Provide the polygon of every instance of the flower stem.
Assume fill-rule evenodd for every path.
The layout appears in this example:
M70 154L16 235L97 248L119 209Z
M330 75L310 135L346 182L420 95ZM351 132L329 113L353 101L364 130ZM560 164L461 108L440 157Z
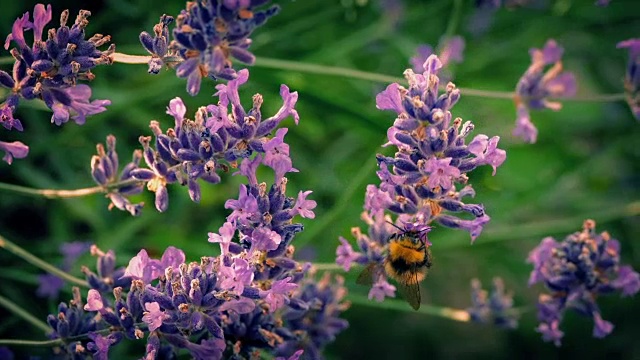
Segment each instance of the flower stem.
M366 80L385 83L396 82L404 82L404 79L396 77L346 68L305 63L301 62L277 59L270 58L258 57L254 66L261 67L295 71L306 73L339 76L355 79Z
M29 340L13 339L0 339L0 345L4 345L27 346L43 346L41 347L47 346L52 347L50 346L62 345L63 343L62 339L58 339L38 341Z
M382 302L373 301L364 296L360 295L351 294L347 297L353 304L392 310L410 312L414 312L405 301L390 299L386 299ZM465 322L470 322L470 316L467 311L445 307L439 307L425 304L421 304L421 308L415 312L419 313L441 317L456 321Z
M11 56L6 56L4 57L0 57L0 65L11 64L15 62L17 60Z
M0 235L0 248L3 248L35 266L40 268L45 271L71 283L77 285L87 288L89 287L88 283L84 280L73 276L46 262L23 249Z
M35 189L12 184L0 183L0 190L14 192L26 195L37 196L41 196L49 199L72 198L85 196L100 193L105 193L109 190L138 183L142 181L129 179L125 181L115 183L104 186L98 186L94 187L71 190L41 189Z
M462 6L462 0L453 0L453 7L445 33L445 37L449 38L455 34L457 30L460 21Z
M130 55L116 52L111 55L112 61L127 64L147 64L151 58L151 56L143 55Z
M334 263L313 263L312 265L314 269L318 270L319 271L325 271L340 270L344 270L342 267Z
M47 324L40 320L35 317L12 301L0 295L0 305L6 308L9 312L17 315L33 325L35 327L42 330L46 333L53 331ZM0 345L3 345L2 341L12 341L10 340L0 340ZM17 341L26 341L24 340L14 340Z
M381 74L368 72L352 69L293 61L261 57L258 57L254 66L307 73L335 76L385 83L390 83L397 82L402 83L406 80L402 78ZM482 90L459 87L459 91L465 96L502 99L513 100L515 93L513 92ZM593 102L615 102L625 100L625 94L621 93L617 94L587 95L560 99L564 101ZM151 56L131 55L120 53L114 53L112 57L114 61L127 64L147 64ZM448 24L447 32L454 31L457 27L459 20L455 21L453 20ZM455 0L454 5L454 12L460 13L460 0ZM168 58L164 61L177 60Z

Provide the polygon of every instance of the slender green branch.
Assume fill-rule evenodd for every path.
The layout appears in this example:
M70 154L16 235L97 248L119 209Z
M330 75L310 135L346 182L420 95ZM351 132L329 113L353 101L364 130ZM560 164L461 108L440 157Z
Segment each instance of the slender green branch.
M343 268L335 263L313 263L312 265L316 270L321 271L323 271L344 270Z
M335 76L385 83L390 83L397 82L402 83L406 81L403 78L346 68L293 61L261 57L258 57L254 66L259 67L294 71L306 73ZM502 99L512 100L516 96L514 92L495 91L474 89L459 87L462 94L466 96ZM560 99L564 101L595 102L609 102L624 101L625 95L621 93L619 94L587 95ZM115 62L130 64L146 64L151 57L149 56L129 55L115 52L112 56ZM178 59L168 58L164 61L176 61ZM455 0L454 11L456 6L461 0ZM449 26L458 26L452 24L453 20Z
M31 196L44 197L50 199L70 198L81 197L99 193L107 193L109 190L131 185L142 182L138 180L130 179L124 181L111 184L104 186L98 186L94 187L70 190L44 189L35 189L12 184L0 183L0 191L9 191Z
M58 339L38 341L29 340L13 339L0 339L0 345L28 346L38 346L43 347L48 346L48 347L60 345L64 343L62 339Z
M454 36L456 32L459 24L462 12L462 0L453 0L453 7L445 33L445 37L449 37Z
M0 57L0 65L12 64L13 63L17 60L11 56L6 56L4 57Z
M611 94L589 95L580 95L568 98L560 98L559 100L570 102L572 101L577 102L612 102L625 101L627 96L623 93L618 93L616 94Z
M390 299L386 299L382 302L373 301L362 295L351 294L347 297L353 304L392 310L408 312L412 312L414 311L405 301ZM470 322L470 316L467 311L445 307L441 307L424 304L421 304L420 309L414 312L435 316L441 317L456 321L465 322Z
M277 59L261 57L258 57L254 66L284 70L298 71L298 72L337 76L370 81L386 83L397 82L404 82L404 79L396 77L374 73L346 68L305 63L301 62Z
M0 248L3 248L33 265L49 273L59 277L73 284L88 288L89 286L85 280L75 277L44 261L23 249L0 235Z
M25 320L31 324L35 327L41 330L46 333L53 331L47 324L35 317L25 310L10 300L0 295L0 304L7 309L11 313L17 315ZM19 339L15 341L20 341Z

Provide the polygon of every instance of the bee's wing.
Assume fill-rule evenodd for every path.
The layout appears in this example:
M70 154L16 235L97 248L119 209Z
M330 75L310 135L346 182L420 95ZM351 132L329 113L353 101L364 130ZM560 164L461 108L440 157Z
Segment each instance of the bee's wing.
M405 300L409 303L414 310L419 310L421 303L421 297L419 283L417 277L418 272L414 272L411 279L406 283L398 282L398 289L401 294Z
M369 286L373 284L374 282L375 277L378 272L378 268L377 263L373 262L369 264L365 267L365 268L359 275L356 281L357 284L363 285L367 285Z

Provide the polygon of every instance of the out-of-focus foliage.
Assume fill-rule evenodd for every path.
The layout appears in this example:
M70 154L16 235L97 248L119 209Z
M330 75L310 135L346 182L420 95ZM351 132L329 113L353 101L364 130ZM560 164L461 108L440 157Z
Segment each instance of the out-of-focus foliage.
M538 142L529 146L512 137L515 115L512 101L466 96L464 90L453 115L474 121L478 133L501 136L501 147L507 151L507 160L493 178L489 167L474 171L472 181L492 220L472 247L466 233L437 227L430 235L435 263L422 286L423 303L465 309L471 304L469 282L474 276L487 283L495 276L503 277L506 287L515 292L515 305L529 307L516 331L499 330L485 325L461 323L411 312L398 312L355 304L346 314L351 326L325 351L328 359L411 358L477 358L510 359L526 355L532 358L604 358L640 358L640 323L633 320L640 311L638 298L601 298L602 316L616 325L612 335L602 340L591 339L591 321L569 314L562 325L566 335L560 349L541 341L533 309L539 289L526 287L530 266L524 262L528 253L545 235L560 238L579 229L584 219L591 218L621 241L623 262L640 269L639 221L640 181L640 126L624 103L566 102L561 112L532 112L532 120L539 129ZM376 182L375 159L394 115L376 110L374 96L387 84L259 67L261 56L349 68L400 77L419 43L437 44L448 25L454 9L453 0L404 0L404 12L381 11L380 0L280 0L281 12L253 35L252 51L258 58L241 96L248 105L253 94L260 91L268 114L277 111L279 84L285 83L300 94L297 108L302 121L287 134L292 160L301 173L289 175L291 193L310 188L317 203L316 220L305 219L306 230L296 239L298 254L316 262L333 262L339 235L347 236L351 227L360 225L365 185ZM467 41L463 62L452 68L458 87L511 92L529 63L528 48L541 47L551 37L565 48L564 65L578 77L578 95L620 93L628 54L614 47L618 41L639 36L640 6L635 0L614 0L607 8L596 7L592 1L548 0L546 6L497 10L485 31L472 30L477 23L471 1L464 1L455 33ZM57 264L62 256L56 251L62 242L91 240L103 249L115 249L122 265L143 246L156 258L169 244L184 249L189 260L219 251L207 241L207 232L217 230L228 214L223 205L226 199L237 194L238 177L225 177L220 185L203 186L201 204L192 204L185 188L170 187L171 207L162 215L153 209L153 195L146 192L135 200L147 203L142 216L136 219L124 212L107 210L108 200L100 196L66 200L50 200L0 193L0 233L41 257ZM204 80L198 97L186 95L184 81L168 70L154 76L147 74L147 65L116 65L95 68L94 97L113 101L106 112L91 117L83 127L70 124L60 128L49 123L50 113L25 104L16 111L25 128L25 133L7 132L4 141L20 140L31 145L29 158L16 160L11 167L0 163L0 181L38 188L76 188L94 186L88 168L95 146L109 134L117 135L120 156L125 158L138 146L138 135L150 135L149 121L155 119L166 127L174 121L164 111L171 98L182 96L190 113L210 102L216 83ZM54 23L62 9L92 11L88 33L110 34L120 53L145 54L137 39L141 30L150 31L163 13L177 15L184 2L105 0L88 2L53 1ZM0 292L43 320L58 302L34 297L38 270L1 251ZM0 307L0 338L43 339L43 335ZM0 35L8 34L14 19L34 6L35 1L4 2L0 14ZM143 349L118 347L111 352L112 357L141 356ZM354 278L346 278L351 293L366 294L367 289L356 286ZM66 300L71 297L68 286L61 296Z

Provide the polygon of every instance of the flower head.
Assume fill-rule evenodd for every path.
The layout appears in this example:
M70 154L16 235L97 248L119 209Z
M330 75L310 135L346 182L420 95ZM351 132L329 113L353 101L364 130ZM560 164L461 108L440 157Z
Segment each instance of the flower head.
M561 60L564 49L557 44L555 40L549 39L543 49L530 48L531 64L517 84L515 101L517 110L517 125L514 135L524 138L528 142L535 142L537 131L529 119L528 110L551 109L556 111L561 109L562 105L559 101L552 101L551 98L565 98L574 96L576 92L576 83L575 76L570 72L564 71ZM546 66L551 66L546 70Z
M563 333L558 329L566 310L573 309L583 315L593 318L595 327L593 333L594 337L601 338L613 331L613 325L602 319L596 300L598 296L620 291L623 296L633 295L640 290L640 275L627 266L620 266L620 247L618 242L605 232L598 234L595 230L595 221L586 219L582 231L571 234L559 243L549 237L542 240L541 244L529 253L528 261L535 267L531 274L529 284L543 282L549 294L540 294L538 304L538 331L542 334L545 341L552 341L559 346Z
M632 112L637 119L640 119L640 38L630 39L618 43L616 48L627 48L629 51L629 57L626 74L625 73L624 85L627 101Z
M472 321L483 323L491 323L497 326L509 329L516 329L518 324L517 314L513 308L513 295L505 292L504 284L501 278L494 278L493 283L493 288L490 294L485 290L482 289L482 285L478 279L471 280L471 292L472 306L466 310L470 315Z
M9 129L13 127L22 132L22 125L19 120L14 119L12 114L21 100L40 99L54 112L50 122L60 125L72 118L77 124L83 124L88 116L105 111L105 106L110 105L110 100L98 100L90 101L91 93L90 86L83 84L76 84L80 81L92 80L95 76L91 71L95 66L112 63L111 55L115 50L113 43L105 52L96 49L109 42L111 37L97 34L85 40L85 29L88 24L89 11L81 10L72 26L67 26L69 15L68 9L62 12L59 28L49 30L47 40L42 39L44 28L52 19L52 10L51 5L36 4L33 13L33 21L30 20L28 11L14 22L11 33L7 36L4 46L8 50L12 42L17 46L10 51L15 60L12 75L0 69L0 86L9 89L11 94L0 106L2 125ZM33 30L33 44L29 45L25 36L25 30Z
M432 246L426 236L434 222L446 227L468 231L473 243L491 218L485 213L484 205L466 203L464 198L472 197L476 194L468 183L467 173L482 165L490 165L496 171L506 159L506 152L498 148L499 136L490 137L480 134L467 144L467 138L474 129L474 125L459 118L454 118L451 111L460 98L460 92L453 83L448 83L445 92L440 94L440 72L444 64L436 55L429 55L423 65L421 73L415 73L409 68L403 73L410 87L406 88L396 83L391 84L375 97L377 109L393 111L397 117L387 132L388 142L383 146L395 146L397 150L393 157L377 155L379 185L369 185L366 190L363 219L368 227L366 233L355 227L352 232L358 246L356 250L342 237L336 252L336 263L346 270L350 269L353 263L383 268L389 253L390 240L402 234L411 234L411 238L419 239L427 247ZM368 296L381 301L386 297L393 296L395 288L386 281L388 273L380 271ZM458 57L453 53L449 53L448 61Z
M187 2L187 8L176 17L171 41L168 27L174 20L172 16L163 15L153 29L153 36L147 32L140 33L140 40L145 49L152 55L149 65L149 73L157 74L164 65L176 68L177 77L187 78L187 92L195 96L200 90L202 78L233 80L238 76L233 67L232 59L251 65L255 62L255 57L248 49L252 43L250 36L255 29L261 26L271 17L277 14L279 7L274 5L262 10L256 9L270 1L266 0L248 0L202 1ZM181 59L176 67L176 57Z

